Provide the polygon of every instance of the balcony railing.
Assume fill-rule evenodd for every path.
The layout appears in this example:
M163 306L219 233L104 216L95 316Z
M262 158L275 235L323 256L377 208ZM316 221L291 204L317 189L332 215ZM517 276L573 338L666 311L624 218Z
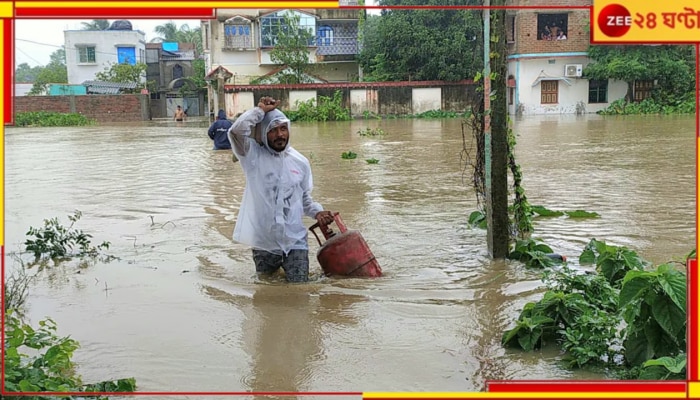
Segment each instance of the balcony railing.
M331 38L317 38L316 44L318 48L317 47L316 55L351 55L358 54L358 42L356 37L335 37Z

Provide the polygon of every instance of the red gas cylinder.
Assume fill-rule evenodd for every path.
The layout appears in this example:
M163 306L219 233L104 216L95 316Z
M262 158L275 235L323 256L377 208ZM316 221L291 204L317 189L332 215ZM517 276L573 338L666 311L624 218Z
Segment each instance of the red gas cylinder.
M334 221L340 232L335 232L327 225L314 224L308 229L313 233L321 247L317 252L317 258L326 275L335 275L361 277L379 277L383 274L376 259L358 230L348 230L337 212L334 214ZM322 244L314 228L320 228L326 241Z

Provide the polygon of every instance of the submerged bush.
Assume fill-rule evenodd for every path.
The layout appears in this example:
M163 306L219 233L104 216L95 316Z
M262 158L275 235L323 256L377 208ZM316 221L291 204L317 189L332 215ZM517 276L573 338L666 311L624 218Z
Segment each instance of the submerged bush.
M624 98L613 101L607 108L598 112L598 114L607 115L626 115L649 114L691 114L695 112L695 100L694 93L691 92L674 100L668 104L663 104L650 98L645 99L639 102L627 102Z
M342 106L342 93L336 90L332 98L325 96L318 96L318 102L314 99L296 103L297 111L285 111L285 113L291 121L305 121L309 122L328 121L347 121L352 119L349 109Z
M136 387L135 378L128 378L85 385L80 377L75 371L75 365L71 358L75 350L79 348L79 343L69 337L61 337L56 334L57 328L55 322L50 319L39 321L37 328L24 323L14 312L10 311L5 313L5 338L4 342L5 356L5 390L9 392L79 392L83 393L90 392L134 392ZM33 396L22 398L33 399L48 399L48 396ZM75 398L70 395L63 398ZM107 399L103 395L99 399ZM79 396L83 398L88 396Z
M36 112L20 112L15 114L15 126L36 126L43 127L66 126L83 126L95 124L95 121L81 114L75 113L64 113L41 111Z
M596 273L579 273L565 266L557 270L546 272L544 280L548 287L541 300L526 304L513 327L502 334L503 346L516 346L528 351L541 347L549 343L557 343L565 352L571 366L601 366L626 379L684 379L686 368L686 329L687 325L686 292L687 277L685 272L669 263L659 265L653 268L633 251L592 239L580 256L580 264L596 264Z

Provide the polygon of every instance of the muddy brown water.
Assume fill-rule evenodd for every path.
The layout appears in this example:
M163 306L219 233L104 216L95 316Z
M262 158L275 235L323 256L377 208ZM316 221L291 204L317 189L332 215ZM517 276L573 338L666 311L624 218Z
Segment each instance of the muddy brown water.
M114 126L67 128L7 128L5 132L5 236L6 266L18 266L13 254L22 249L28 227L41 225L44 218L60 217L63 224L76 208L84 214L77 227L93 235L94 244L109 240L115 260L79 266L77 262L44 269L31 288L27 314L33 322L50 315L57 323L61 334L71 336L82 344L74 358L86 383L135 376L140 391L257 392L480 391L488 379L607 379L603 374L565 368L555 347L531 353L501 348L500 336L513 322L524 304L541 296L540 274L517 262L489 260L484 231L467 227L467 215L476 208L475 194L463 178L460 154L462 143L460 120L394 120L311 124L294 123L290 143L310 159L314 173L314 197L328 209L340 211L348 227L361 231L386 274L376 280L324 278L314 255L319 246L310 234L312 283L292 286L278 280L256 281L249 249L232 241L231 236L244 185L243 173L227 151L212 151L206 121L162 122ZM692 117L604 117L592 115L526 117L513 123L518 136L517 157L524 174L524 186L531 203L559 210L585 210L600 213L598 219L538 218L533 233L578 266L577 257L591 237L631 248L655 264L681 258L695 247L695 125ZM367 127L384 129L384 137L362 137L356 132ZM340 159L345 150L359 154L356 160Z

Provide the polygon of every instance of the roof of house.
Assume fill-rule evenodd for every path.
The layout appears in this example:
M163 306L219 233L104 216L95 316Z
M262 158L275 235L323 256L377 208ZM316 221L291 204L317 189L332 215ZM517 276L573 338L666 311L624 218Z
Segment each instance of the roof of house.
M169 51L163 50L161 54L161 60L166 61L178 60L187 61L195 59L195 51Z
M87 80L82 83L83 86L86 86L87 93L98 94L119 94L122 89L134 89L138 86L135 82L123 83L109 82L101 81Z
M208 72L204 79L208 81L213 80L217 77L216 76L219 72L223 73L224 78L228 78L234 75L233 73L226 68L220 65Z

